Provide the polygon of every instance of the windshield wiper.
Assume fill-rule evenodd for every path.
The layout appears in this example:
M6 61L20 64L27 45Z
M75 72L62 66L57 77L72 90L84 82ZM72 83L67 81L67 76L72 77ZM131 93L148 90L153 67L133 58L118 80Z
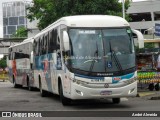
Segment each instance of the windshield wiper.
M116 65L121 72L123 71L121 70L123 70L121 65L119 61L115 52L112 52L112 54L115 60Z
M96 40L96 51L94 53L94 57L91 64L89 71L89 74L92 72L94 65L96 61L95 59L96 53L98 58L98 45Z
M109 40L109 44L111 55L111 60L113 55L117 68L120 70L121 73L123 71L122 67L120 63L119 59L118 59L116 54L114 50L113 52L111 45L110 41Z

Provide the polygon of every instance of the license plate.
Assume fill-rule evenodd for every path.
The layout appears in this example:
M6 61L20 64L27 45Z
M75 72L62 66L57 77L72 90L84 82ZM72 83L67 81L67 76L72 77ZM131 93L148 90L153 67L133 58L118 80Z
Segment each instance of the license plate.
M101 90L100 95L111 95L112 93L112 91L102 91Z

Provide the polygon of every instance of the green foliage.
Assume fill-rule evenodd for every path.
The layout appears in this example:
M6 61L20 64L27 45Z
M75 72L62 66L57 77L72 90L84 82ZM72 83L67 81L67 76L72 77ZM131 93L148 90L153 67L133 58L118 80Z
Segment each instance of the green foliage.
M144 43L144 48L140 48L137 46L135 46L136 53L145 52L145 49L150 49L155 48L154 43Z
M6 68L7 67L6 60L6 56L4 56L0 61L0 68Z
M154 43L144 43L144 48L155 48L154 45Z
M13 37L18 37L16 38L21 37L25 37L23 38L27 37L27 29L24 27L20 27L20 29L19 27L14 35L13 33Z
M34 5L33 6L28 8L29 12L29 13L27 16L27 18L31 21L38 19L39 21L38 25L39 29L43 29L44 28L58 19L65 16L76 15L86 15L91 14L89 15L96 14L107 15L111 15L122 16L122 3L117 2L120 0L33 0ZM126 1L125 8L126 9L128 9L129 5L129 1Z

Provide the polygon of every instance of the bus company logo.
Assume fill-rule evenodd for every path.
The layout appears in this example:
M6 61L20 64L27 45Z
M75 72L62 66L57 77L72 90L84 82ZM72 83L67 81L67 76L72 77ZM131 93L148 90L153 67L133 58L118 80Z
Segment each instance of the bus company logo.
M114 77L113 80L118 81L122 80L121 79L121 77Z
M109 88L109 84L105 83L107 84L104 84L105 89L106 88Z

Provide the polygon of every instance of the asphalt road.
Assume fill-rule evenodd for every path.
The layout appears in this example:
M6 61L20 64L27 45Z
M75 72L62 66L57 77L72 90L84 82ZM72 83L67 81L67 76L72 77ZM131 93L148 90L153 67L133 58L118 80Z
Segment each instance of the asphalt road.
M27 89L23 88L13 88L13 85L9 82L4 82L0 81L0 111L86 111L86 112L90 111L94 111L95 113L98 111L125 111L160 111L160 101L158 100L149 100L149 96L138 97L130 98L122 98L122 102L121 103L117 105L112 103L111 100L103 100L105 99L99 100L90 100L80 101L72 102L74 103L70 106L63 106L60 101L58 96L54 95L50 95L47 97L41 97L39 91L28 91ZM99 120L103 120L102 119L106 120L105 117L101 117L97 119ZM89 120L87 118L83 118L83 113L81 119L85 120ZM91 120L97 120L95 117ZM64 119L72 120L73 119L67 118ZM57 120L62 118L60 118L58 116ZM109 120L112 120L111 116ZM51 118L46 118L49 119ZM120 120L122 119L121 117Z

